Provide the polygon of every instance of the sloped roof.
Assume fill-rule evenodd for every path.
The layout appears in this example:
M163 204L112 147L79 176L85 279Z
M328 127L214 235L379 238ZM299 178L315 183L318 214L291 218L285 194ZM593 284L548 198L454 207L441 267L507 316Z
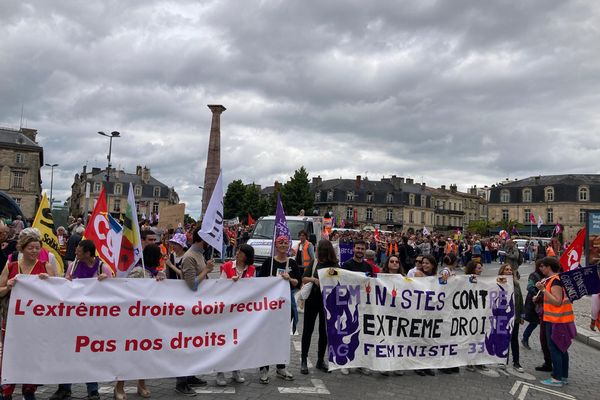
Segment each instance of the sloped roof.
M560 175L556 175L534 176L515 181L507 182L501 182L500 187L524 187L541 185L546 186L552 186L561 184L576 185L586 185L600 184L600 174L564 174Z
M28 147L33 150L37 150L41 151L42 147L22 133L21 131L8 128L4 128L0 127L0 144L5 145L19 147Z

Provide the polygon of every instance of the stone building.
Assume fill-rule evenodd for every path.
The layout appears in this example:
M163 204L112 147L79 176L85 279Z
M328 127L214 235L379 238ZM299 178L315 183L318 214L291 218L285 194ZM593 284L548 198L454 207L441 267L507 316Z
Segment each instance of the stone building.
M74 216L81 216L85 214L86 208L86 184L89 184L90 196L87 206L87 211L92 212L103 184L106 188L108 211L116 217L126 209L129 185L133 183L134 193L138 214L149 218L159 213L162 207L179 203L179 197L175 190L160 182L150 175L150 168L137 166L134 174L114 169L111 169L109 182L106 182L106 169L94 168L88 172L85 165L81 173L75 175L70 202L70 214Z
M525 226L521 233L528 234L532 231L534 235L549 236L557 223L563 226L565 240L572 240L585 223L585 214L587 209L600 209L600 175L583 174L536 176L514 181L505 181L493 186L490 191L489 214L490 222L517 220ZM535 216L536 222L540 216L544 222L538 231L537 223L531 223L529 217L532 212Z
M34 218L41 198L41 178L40 169L43 164L43 148L36 142L37 130L25 128L18 129L0 128L0 190L12 197L19 206L26 218Z
M433 198L435 218L434 229L438 231L448 231L458 229L464 230L470 222L482 219L482 212L486 210L487 201L473 192L467 193L458 191L457 185L451 184L448 190L444 184L439 188L429 188Z
M343 219L343 226L351 228L373 228L378 225L382 230L396 230L421 229L433 220L433 212L431 200L431 195L427 190L425 184L414 183L412 179L405 179L394 175L390 178L383 178L378 181L372 181L357 175L356 180L348 179L336 179L323 181L320 177L312 178L311 189L315 197L315 207L320 216L328 212L338 221L337 226Z

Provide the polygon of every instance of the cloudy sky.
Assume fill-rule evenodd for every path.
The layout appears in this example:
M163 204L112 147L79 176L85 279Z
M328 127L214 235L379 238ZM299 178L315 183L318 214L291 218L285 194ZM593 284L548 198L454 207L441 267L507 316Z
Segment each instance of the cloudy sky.
M363 175L375 180L393 174L425 181L429 186L457 183L460 189L539 174L599 173L600 139L600 3L593 1L533 0L518 1L442 0L396 1L332 0L154 1L1 0L0 9L0 126L19 127L22 106L27 127L38 129L46 162L61 164L55 172L54 198L67 199L74 175L83 165L105 167L109 141L95 132L119 130L123 137L113 141L112 164L133 172L137 164L148 165L155 177L176 189L194 217L199 211L211 114L206 104L222 104L228 109L222 116L222 165L225 185L234 179L266 185L285 180L300 166L325 179ZM49 188L50 172L43 170L44 188Z

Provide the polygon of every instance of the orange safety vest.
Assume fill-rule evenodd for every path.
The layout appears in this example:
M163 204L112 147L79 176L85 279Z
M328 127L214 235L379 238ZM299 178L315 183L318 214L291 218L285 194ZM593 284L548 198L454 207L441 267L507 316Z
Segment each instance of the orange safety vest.
M302 259L303 267L306 267L310 266L310 258L309 253L310 241L306 240L303 247L302 252ZM300 249L301 243L298 246L298 250Z
M452 242L446 243L445 254L448 254L452 252L456 254L457 254L457 249L456 245Z
M393 242L389 244L386 254L389 258L392 255L397 254L395 255L399 254L398 249L398 244L397 242Z
M562 306L555 306L545 301L544 300L543 307L543 319L545 322L558 323L565 323L574 322L575 317L574 316L573 307L567 296L564 294ZM558 275L555 275L547 281L545 286L545 290L549 292L551 291L552 284L555 279L560 279Z

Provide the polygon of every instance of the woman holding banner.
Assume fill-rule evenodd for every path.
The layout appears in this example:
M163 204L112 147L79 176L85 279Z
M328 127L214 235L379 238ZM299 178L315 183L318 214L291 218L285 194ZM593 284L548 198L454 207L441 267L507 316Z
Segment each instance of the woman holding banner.
M236 282L241 278L251 278L255 276L254 257L254 251L253 247L247 244L241 244L237 251L235 260L226 262L222 265L220 279L230 279L234 282ZM216 376L216 382L217 386L227 386L227 381L224 372L218 372ZM231 372L233 380L238 383L244 383L245 379L240 370L235 370Z
M437 274L437 261L433 255L424 255L422 259L421 270L417 270L415 273L415 278L421 277L436 276ZM428 375L431 376L435 376L435 372L431 369L427 368L427 369L414 370L416 374L422 376Z
M308 374L308 354L315 323L318 315L319 323L318 356L316 366L321 371L328 372L328 367L324 360L327 344L326 320L323 302L320 289L318 275L318 270L325 268L339 268L339 264L333 246L329 240L323 239L319 241L317 248L317 258L313 266L305 268L302 280L304 285L312 285L311 290L309 295L305 302L301 352L301 374Z
M155 244L149 244L144 247L143 252L142 262L134 267L128 275L128 278L149 278L161 281L166 278L165 272L160 269L161 260L163 256L159 245ZM124 381L117 381L114 390L114 396L115 400L126 400L127 396L124 389ZM144 379L139 379L137 385L137 394L142 397L147 398L151 397L151 392L147 389Z
M476 283L477 277L481 275L483 271L482 263L473 259L467 263L464 271L466 275L471 275L470 280L472 283ZM474 372L477 370L484 371L489 371L489 368L485 365L474 365L470 364L466 366L467 371Z
M99 257L96 257L96 248L92 240L81 240L77 246L75 251L76 257L67 270L65 278L69 280L78 279L84 279L95 278L101 281L112 276L112 271L109 266L101 261ZM71 390L72 384L60 384L56 392L50 396L49 400L66 400L71 398ZM97 382L88 382L86 384L88 395L87 400L100 400Z
M49 276L54 276L53 269L45 262L41 262L39 258L42 244L40 231L35 228L26 228L21 231L17 244L17 250L22 256L19 260L9 262L0 275L0 297L2 297L2 342L4 342L4 338L6 318L11 290L17 282L17 274L32 275L38 275L40 279L45 279ZM33 384L22 384L22 391L24 400L35 400L35 393L37 389L37 385ZM2 386L2 394L4 399L11 399L16 385L11 384Z
M521 288L518 279L516 279L516 272L510 264L505 264L500 267L498 274L500 276L513 276L514 290L514 319L513 328L511 336L511 349L513 361L513 367L515 371L523 373L525 371L520 364L519 333L519 326L525 322L522 317L523 309L523 298Z
M414 272L414 277L418 277L437 276L437 262L434 256L430 255L424 255L422 259L421 269Z
M387 260L382 270L382 274L399 274L403 276L406 274L398 256L392 254ZM394 374L398 376L403 376L404 372L400 370L394 370ZM389 376L389 372L383 371L380 375ZM418 258L421 256L417 257Z
M260 269L258 277L279 276L290 283L290 291L299 285L300 275L299 269L295 260L288 257L289 243L288 237L283 235L277 237L275 241L275 252L274 256L265 260ZM288 381L295 379L289 371L284 364L277 365L276 376ZM260 376L259 380L261 384L269 384L269 379L268 373L269 371L269 366L264 366L260 368Z

